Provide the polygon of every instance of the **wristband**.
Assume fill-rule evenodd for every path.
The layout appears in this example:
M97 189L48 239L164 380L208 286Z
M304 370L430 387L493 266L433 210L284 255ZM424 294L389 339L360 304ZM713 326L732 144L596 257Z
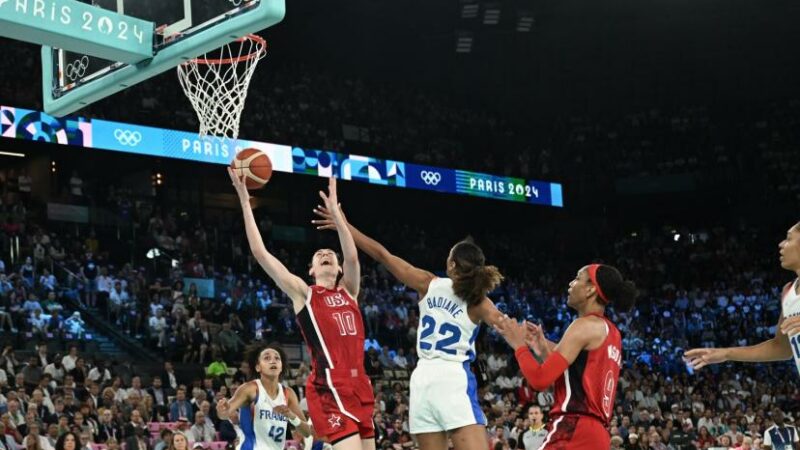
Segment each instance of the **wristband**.
M292 426L297 427L302 423L302 420L298 417L296 416L295 418L291 419L289 419L289 422Z

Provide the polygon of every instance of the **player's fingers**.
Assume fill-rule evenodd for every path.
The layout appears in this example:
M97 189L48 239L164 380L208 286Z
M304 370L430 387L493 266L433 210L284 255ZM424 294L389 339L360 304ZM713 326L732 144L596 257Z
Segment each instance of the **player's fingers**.
M708 349L692 349L690 350L685 352L684 355L685 357L690 358L699 357L708 353Z
M781 324L781 331L785 334L790 335L789 331L793 329L797 329L800 325L800 316L794 316L783 320Z
M707 361L703 360L699 360L698 362L692 365L692 367L694 370L698 370L708 365L709 364Z

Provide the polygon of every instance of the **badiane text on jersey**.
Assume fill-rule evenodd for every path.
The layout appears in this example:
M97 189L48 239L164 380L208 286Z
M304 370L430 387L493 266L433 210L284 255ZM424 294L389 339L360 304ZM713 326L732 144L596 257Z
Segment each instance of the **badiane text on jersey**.
M455 318L463 312L463 309L457 304L446 298L442 297L427 298L427 304L429 308L440 308L445 310L449 313Z

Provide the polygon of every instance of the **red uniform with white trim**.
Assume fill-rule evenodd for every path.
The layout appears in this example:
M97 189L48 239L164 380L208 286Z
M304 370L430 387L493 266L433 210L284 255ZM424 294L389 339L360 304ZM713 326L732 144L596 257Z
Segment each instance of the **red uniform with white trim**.
M550 413L550 431L542 448L548 450L603 448L610 448L610 437L608 428L613 412L622 356L621 335L615 325L602 315L592 314L603 319L606 323L608 332L605 340L597 349L589 351L583 350L565 372L556 380L554 396L555 401Z
M364 325L358 304L343 287L328 289L322 286L312 285L309 289L305 306L297 315L297 321L306 341L311 357L311 372L306 383L306 394L310 417L317 434L333 443L358 432L363 439L374 437L374 425L372 419L374 407L374 397L371 383L364 369Z

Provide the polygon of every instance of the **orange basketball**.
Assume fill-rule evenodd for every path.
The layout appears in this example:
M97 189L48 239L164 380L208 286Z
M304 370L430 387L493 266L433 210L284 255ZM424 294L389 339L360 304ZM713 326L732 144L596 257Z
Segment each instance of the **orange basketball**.
M263 151L253 148L248 148L239 152L232 161L230 166L239 177L245 176L245 182L247 189L253 190L262 188L270 179L272 172L272 164L270 159Z

